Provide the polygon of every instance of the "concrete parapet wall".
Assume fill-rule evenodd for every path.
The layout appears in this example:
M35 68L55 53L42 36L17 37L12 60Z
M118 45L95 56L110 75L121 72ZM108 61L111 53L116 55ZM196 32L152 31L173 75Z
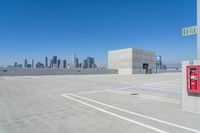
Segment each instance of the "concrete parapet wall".
M187 61L183 61L182 64L182 106L184 111L186 111L200 114L200 96L192 95L188 94L187 89L186 77L187 69L186 71L186 66L191 65L200 65L200 61L193 61L195 62Z
M146 70L142 69L133 69L133 74L146 74Z
M118 69L120 75L132 75L133 71L132 73L132 69Z
M146 74L146 70L142 69L120 69L118 70L120 75L126 75L139 74Z
M161 70L157 73L174 73L181 72L181 70Z
M118 70L112 69L56 69L46 68L48 69L42 68L0 68L0 76L30 76L47 75L81 75L98 74L118 74Z

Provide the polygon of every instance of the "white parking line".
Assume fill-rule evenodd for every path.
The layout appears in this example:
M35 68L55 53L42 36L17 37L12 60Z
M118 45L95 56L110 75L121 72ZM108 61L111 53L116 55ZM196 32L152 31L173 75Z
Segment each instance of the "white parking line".
M96 103L100 105L101 105L114 109L119 110L123 112L124 112L140 117L144 118L158 122L168 125L182 129L192 132L196 133L200 133L200 130L193 129L188 127L176 124L162 120L156 118L150 117L145 115L130 111L116 107L115 107L111 105L100 102L94 100L79 96L80 95L70 94L69 95L77 97L91 102ZM67 96L63 94L62 96Z
M156 128L145 124L131 119L127 118L117 114L111 112L100 108L87 103L76 99L69 96L63 94L62 96L70 99L85 105L97 110L110 115L113 116L114 116L121 119L137 125L141 126L154 131L161 133L169 133L169 132Z
M133 85L135 86L131 86L120 88L116 88L119 90L135 89L152 90L156 91L165 92L172 93L181 94L181 89L167 89L165 88L151 87L139 85Z
M165 85L174 86L181 87L182 86L180 82L180 84L170 84L170 85L166 83L171 83L179 81L181 81L181 79L177 79L175 80L161 81L160 82L146 83L134 85L120 88L117 89L125 90L123 89L128 89L137 88L135 87L140 88L147 88L145 87L151 88L147 86L158 85ZM152 86L151 89L153 89ZM156 87L155 89L157 89Z
M157 85L171 86L173 86L182 87L181 83L180 85L178 84L169 84L165 83L161 83Z
M156 97L147 96L143 95L136 95L136 97L147 99L155 100L163 102L171 103L176 104L181 104L181 102L171 101L173 100L167 100Z
M135 95L135 97L149 99L160 101L165 102L177 104L181 104L181 100L171 99L161 97L148 95L138 94L140 95ZM106 89L105 91L113 93L123 94L128 95L132 93L133 92L129 92L114 90Z

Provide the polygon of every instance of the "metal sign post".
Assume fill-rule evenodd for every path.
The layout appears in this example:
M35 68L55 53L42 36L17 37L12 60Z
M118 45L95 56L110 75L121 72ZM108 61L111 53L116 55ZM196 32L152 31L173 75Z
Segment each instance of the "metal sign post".
M200 0L197 0L197 23L196 30L194 30L194 27L192 27L184 28L182 31L183 36L185 36L197 34L197 59L193 61L183 61L182 64L182 98L183 96L182 107L185 112L186 111L200 114L200 93L199 88L200 88L199 84L199 80L200 74L199 76L200 62ZM187 81L189 80L190 82ZM190 74L190 78L189 76ZM193 67L195 68L192 68ZM194 90L196 91L193 91Z
M200 0L197 0L197 26L193 26L184 28L182 30L182 36L186 36L197 35L197 60L200 60Z
M200 0L197 0L197 60L200 60Z

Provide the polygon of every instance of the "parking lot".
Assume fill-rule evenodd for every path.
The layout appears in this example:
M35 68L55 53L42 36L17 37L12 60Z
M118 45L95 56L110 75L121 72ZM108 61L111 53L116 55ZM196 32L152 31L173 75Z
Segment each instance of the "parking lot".
M0 133L134 133L152 133L156 132L163 133L200 133L200 115L182 111L182 104L181 95L182 91L181 82L182 84L181 73L165 73L167 74L137 75L79 75L75 76L71 75L61 76L39 76L5 77L0 77Z

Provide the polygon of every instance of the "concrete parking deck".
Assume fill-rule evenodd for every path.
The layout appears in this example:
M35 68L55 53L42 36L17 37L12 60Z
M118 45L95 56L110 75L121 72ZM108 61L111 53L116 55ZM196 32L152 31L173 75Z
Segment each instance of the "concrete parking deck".
M165 133L169 132L176 133L200 133L200 115L182 111L181 88L181 73L168 73L170 74L148 75L134 75L130 76L120 75L104 75L52 76L35 76L13 77L0 77L0 133L123 133L155 133L153 132Z

